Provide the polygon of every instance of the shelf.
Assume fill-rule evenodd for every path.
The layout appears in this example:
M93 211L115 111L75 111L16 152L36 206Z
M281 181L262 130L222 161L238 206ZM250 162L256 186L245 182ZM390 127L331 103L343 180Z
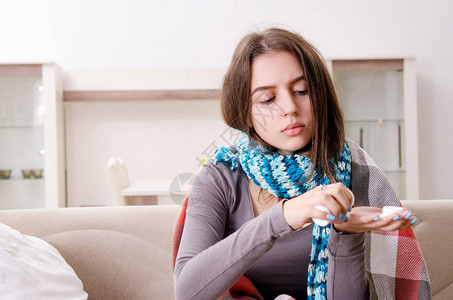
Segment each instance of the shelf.
M387 123L401 123L405 121L402 119L375 119L369 120L363 119L365 120L345 120L346 123L380 123L378 124Z
M133 101L156 100L205 100L220 99L221 93L221 89L187 89L185 90L132 90L128 91L124 90L90 91L64 91L64 101Z
M4 65L0 65L0 76L42 76L42 64L6 64Z
M0 183L1 182L15 181L13 182L21 181L41 181L45 179L44 177L40 178L28 178L16 177L12 177L8 179L0 179Z
M348 60L333 60L332 65L334 72L343 71L403 71L404 67L404 59L362 59L358 60L354 59L350 59Z
M43 125L32 125L16 126L8 126L0 125L0 129L39 129L43 128Z

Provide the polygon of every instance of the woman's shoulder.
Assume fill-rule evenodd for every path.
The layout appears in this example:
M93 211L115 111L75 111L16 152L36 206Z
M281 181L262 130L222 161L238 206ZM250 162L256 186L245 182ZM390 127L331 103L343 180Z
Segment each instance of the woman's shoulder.
M233 196L242 190L245 186L244 182L246 182L246 175L239 164L233 170L230 163L224 162L217 162L207 161L199 170L192 181L192 190L196 189L198 192L206 193L219 198L229 199L234 198Z
M242 180L245 174L239 164L234 168L232 168L231 164L227 162L219 162L207 161L200 169L195 177L202 179L207 182L215 183L224 185L227 184L231 184L236 183Z
M198 173L200 176L223 181L228 181L241 179L245 173L243 172L237 157L237 151L235 147L231 147L227 148L223 147L218 150L225 150L222 152L228 153L227 158L222 160L221 158L216 160L214 156L209 159L201 168Z

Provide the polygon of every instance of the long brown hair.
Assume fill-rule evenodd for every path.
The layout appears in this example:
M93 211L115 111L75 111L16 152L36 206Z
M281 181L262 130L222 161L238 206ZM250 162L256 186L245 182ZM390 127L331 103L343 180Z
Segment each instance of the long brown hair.
M267 143L257 134L252 125L251 104L251 67L254 59L260 55L281 51L286 51L292 54L299 62L305 78L312 109L314 134L310 146L309 156L316 167L320 164L331 182L336 182L332 168L329 164L329 158L338 159L344 146L345 135L344 130L343 115L332 80L324 60L318 50L297 33L277 28L270 28L260 33L252 33L245 36L238 44L232 58L230 66L224 78L221 97L221 108L224 121L231 127L244 132L250 137L272 151L278 150Z

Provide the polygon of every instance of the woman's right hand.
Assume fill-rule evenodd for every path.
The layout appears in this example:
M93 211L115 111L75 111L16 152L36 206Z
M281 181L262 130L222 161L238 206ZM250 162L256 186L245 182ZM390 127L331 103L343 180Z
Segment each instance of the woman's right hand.
M296 230L307 226L313 222L313 218L317 218L326 220L330 222L335 220L338 216L345 216L352 206L353 202L353 196L349 189L342 183L334 183L329 185L319 186L298 196L292 198L284 203L283 210L285 219L290 227ZM319 205L325 206L331 213L327 213L314 207Z

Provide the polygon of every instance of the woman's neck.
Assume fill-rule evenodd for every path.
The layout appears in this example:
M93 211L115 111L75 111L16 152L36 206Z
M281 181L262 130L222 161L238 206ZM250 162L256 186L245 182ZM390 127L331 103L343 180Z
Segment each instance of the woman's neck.
M256 185L253 181L249 179L248 181L252 204L255 216L256 217L280 201L280 199L275 196L271 194L267 191Z

